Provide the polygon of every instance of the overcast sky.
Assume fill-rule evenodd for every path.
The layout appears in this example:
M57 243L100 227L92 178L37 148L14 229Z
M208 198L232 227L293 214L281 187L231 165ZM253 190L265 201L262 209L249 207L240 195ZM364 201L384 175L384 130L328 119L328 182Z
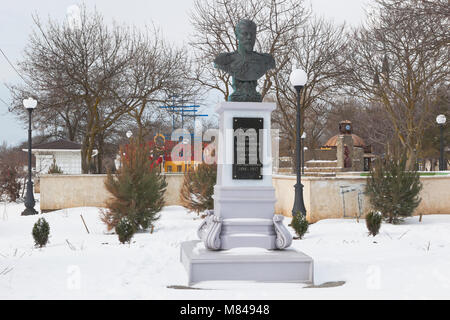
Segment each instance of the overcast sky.
M189 21L189 13L195 0L85 0L84 3L90 8L96 7L99 12L103 14L107 21L113 20L139 26L149 25L153 23L161 28L165 36L170 40L180 45L186 44L188 38L192 31ZM0 47L14 65L21 59L23 50L26 45L30 33L32 29L32 14L36 14L43 19L49 16L56 19L65 19L68 7L81 3L81 1L67 0L14 0L12 1L2 1L2 7L0 13ZM7 104L11 101L9 92L5 84L21 83L21 79L7 62L5 58L0 53L0 100L0 128L0 142L6 141L10 146L25 140L27 135L24 124L19 122L15 117L9 114ZM313 11L317 14L332 19L339 23L346 21L350 25L357 25L364 19L364 7L373 0L308 0L312 5Z

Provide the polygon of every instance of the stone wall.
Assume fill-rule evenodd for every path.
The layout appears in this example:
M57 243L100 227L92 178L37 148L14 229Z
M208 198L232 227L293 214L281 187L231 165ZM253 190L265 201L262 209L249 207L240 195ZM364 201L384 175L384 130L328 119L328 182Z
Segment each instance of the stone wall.
M166 174L165 177L166 177L166 181L168 184L167 189L165 193L165 205L169 206L170 205L181 205L180 200L180 194L184 178L184 174Z
M41 211L48 211L74 207L89 206L104 207L111 195L106 189L104 183L107 175L42 175L40 178L40 207ZM166 205L179 205L180 201L179 196L184 176L179 174L165 174L168 185L165 195Z
M317 149L308 149L304 151L305 161L305 162L311 160L325 160L332 161L337 159L336 150L336 149L325 150Z
M369 209L369 199L362 193L367 177L362 177L360 172L347 172L339 174L335 177L303 177L302 181L304 185L304 201L309 221L313 222L328 218L349 218L365 214ZM104 207L106 202L110 196L104 186L105 175L42 175L40 181L41 196L40 201L41 210L47 211L73 207L88 206ZM450 174L441 176L428 176L420 177L424 187L420 195L422 199L421 203L414 214L450 214ZM296 182L296 176L276 175L273 179L273 185L275 189L277 201L275 205L275 212L290 217L294 199L294 186ZM166 179L168 186L165 196L167 205L181 205L179 196L184 176L177 174L166 174Z
M362 177L360 172L352 173L348 172L339 174L335 177L303 177L302 182L304 186L304 190L303 194L305 206L307 211L307 217L310 222L314 222L328 218L350 218L366 214L370 209L368 197L363 192L367 177ZM420 194L422 200L418 208L416 209L415 214L450 214L450 174L441 176L425 176L421 177L423 188ZM294 201L294 186L296 182L296 176L285 176L280 175L274 176L273 183L276 190L276 195L277 201L275 207L275 211L286 216L290 216Z

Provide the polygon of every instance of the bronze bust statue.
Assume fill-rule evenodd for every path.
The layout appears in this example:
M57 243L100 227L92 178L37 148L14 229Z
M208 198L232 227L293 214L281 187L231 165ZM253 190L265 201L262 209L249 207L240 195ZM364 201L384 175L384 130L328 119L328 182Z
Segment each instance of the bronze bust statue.
M236 27L235 32L238 42L238 50L231 53L223 53L217 56L214 61L215 67L226 72L232 76L232 86L234 91L229 97L228 101L253 102L262 102L262 95L256 91L257 80L265 74L270 69L275 68L275 60L270 54L260 53L253 51L256 39L256 25L253 21L245 19L240 21Z

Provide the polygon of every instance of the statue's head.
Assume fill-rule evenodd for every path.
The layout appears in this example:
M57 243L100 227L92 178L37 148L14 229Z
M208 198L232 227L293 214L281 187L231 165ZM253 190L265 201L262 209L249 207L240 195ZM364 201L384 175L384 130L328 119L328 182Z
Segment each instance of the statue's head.
M239 45L239 51L248 53L252 52L255 44L256 38L256 31L257 27L255 23L250 20L244 19L240 20L236 27L235 32Z

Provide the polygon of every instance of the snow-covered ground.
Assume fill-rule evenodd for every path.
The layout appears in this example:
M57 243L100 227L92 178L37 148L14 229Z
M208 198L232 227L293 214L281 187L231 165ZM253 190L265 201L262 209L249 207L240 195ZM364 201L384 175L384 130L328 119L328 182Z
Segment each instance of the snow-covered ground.
M315 264L315 285L331 282L340 286L320 288L307 288L302 284L287 284L243 282L202 282L186 290L187 275L179 260L180 241L196 239L196 229L201 219L178 206L166 207L162 213L153 234L147 233L136 234L131 245L121 245L115 234L106 234L104 225L99 219L99 208L76 208L52 212L44 215L50 225L51 233L50 243L43 249L35 249L31 232L34 223L40 216L20 216L24 204L0 204L0 299L215 299L367 299L450 298L450 215L424 216L420 224L417 217L410 218L402 225L383 224L379 235L374 238L368 237L364 219L358 223L354 220L324 220L312 225L304 240L294 240L294 247L313 257ZM90 233L88 234L82 222L80 214L84 217Z

